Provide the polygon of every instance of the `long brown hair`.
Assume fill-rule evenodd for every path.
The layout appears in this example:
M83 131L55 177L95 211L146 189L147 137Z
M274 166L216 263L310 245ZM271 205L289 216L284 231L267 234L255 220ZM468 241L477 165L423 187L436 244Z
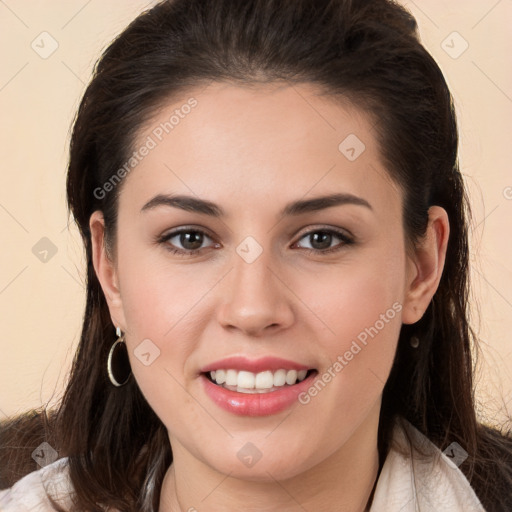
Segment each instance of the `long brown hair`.
M458 132L452 98L440 68L419 41L415 19L407 10L390 0L166 0L137 17L106 49L84 94L73 127L67 183L68 205L84 241L87 265L87 297L81 337L63 399L57 410L14 419L3 427L2 460L9 461L1 476L5 487L36 467L28 465L28 451L47 438L60 455L69 457L70 478L77 494L76 510L99 511L108 506L124 511L152 511L158 509L160 486L173 457L165 426L150 408L133 377L123 388L112 387L106 372L107 355L115 337L108 308L92 264L89 219L95 209L104 212L107 248L114 254L118 198L122 185L103 195L97 192L132 155L135 136L157 108L188 88L213 81L227 81L242 85L279 81L314 84L331 96L347 98L373 117L381 154L389 173L404 191L403 224L408 242L415 245L425 233L429 206L438 204L449 213L450 235L445 266L438 290L422 319L413 325L403 325L392 370L383 392L378 441L381 467L388 450L393 420L397 415L405 417L442 450L455 440L470 454L461 468L488 512L512 510L512 442L509 423L502 432L480 424L475 415L472 350L479 346L468 321L468 242L469 208L458 161ZM417 350L410 347L412 335L421 340Z

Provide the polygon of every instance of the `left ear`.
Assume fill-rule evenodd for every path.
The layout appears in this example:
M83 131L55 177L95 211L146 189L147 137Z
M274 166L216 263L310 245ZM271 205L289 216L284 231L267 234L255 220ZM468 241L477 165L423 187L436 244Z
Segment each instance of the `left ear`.
M449 221L447 212L441 206L431 206L429 210L429 217L427 229L424 237L414 249L414 254L408 257L408 266L406 286L404 297L402 320L403 324L412 324L421 319L438 287L444 267L449 235Z

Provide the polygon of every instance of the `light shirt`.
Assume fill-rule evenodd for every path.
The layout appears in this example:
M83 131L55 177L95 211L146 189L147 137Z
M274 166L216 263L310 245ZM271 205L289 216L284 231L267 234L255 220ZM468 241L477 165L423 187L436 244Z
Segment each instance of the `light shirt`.
M465 476L456 464L463 462L465 451L459 444L451 444L443 452L409 422L402 418L395 423L391 446L381 471L375 491L370 512L484 512L485 510ZM432 455L425 462L416 448L420 447L422 451ZM413 449L407 439L406 434L411 438Z
M408 421L402 418L395 423L391 445L376 486L370 512L486 512L464 475L456 465L462 461L464 452L462 447L455 445L443 453ZM54 511L45 495L45 488L64 509L71 507L70 494L72 490L68 474L67 458L65 457L25 476L8 489L0 491L0 512L50 512ZM426 462L422 460L416 446L430 451L431 455ZM413 445L407 440L406 433L411 438Z

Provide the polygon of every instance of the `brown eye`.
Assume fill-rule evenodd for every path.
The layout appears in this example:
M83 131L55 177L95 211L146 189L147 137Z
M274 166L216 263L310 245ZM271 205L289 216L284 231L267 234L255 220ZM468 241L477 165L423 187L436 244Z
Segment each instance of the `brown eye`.
M203 231L195 229L180 229L167 234L159 238L158 242L165 245L166 249L176 254L191 255L194 253L199 253L201 249L206 248L202 246L206 238L211 240L211 238Z
M185 250L196 250L200 248L203 242L204 234L194 231L189 232L182 232L177 235L179 242Z
M309 241L310 247L305 247L304 249L309 252L320 253L327 253L341 250L344 246L349 245L354 243L353 239L341 232L335 230L325 229L319 230L311 231L302 236L301 240L305 239ZM343 241L332 247L331 243L337 239Z

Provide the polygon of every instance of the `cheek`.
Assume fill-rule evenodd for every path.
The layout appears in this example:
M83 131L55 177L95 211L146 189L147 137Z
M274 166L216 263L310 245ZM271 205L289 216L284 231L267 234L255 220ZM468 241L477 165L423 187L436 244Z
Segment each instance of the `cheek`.
M324 394L324 400L319 400L313 407L319 407L315 414L331 411L335 415L351 414L355 418L362 414L362 409L371 406L380 394L389 374L393 361L401 326L404 272L401 258L395 253L393 258L388 259L389 263L384 265L382 260L367 260L363 263L350 265L336 273L329 274L329 278L317 280L308 299L322 321L321 331L318 335L318 346L327 357L318 378L321 382L304 399L304 403L318 394ZM332 403L330 407L325 407L325 401Z
M376 327L381 338L393 339L401 325L401 314L405 274L404 269L404 260L395 252L388 258L360 258L359 262L354 260L336 269L332 268L328 273L303 288L303 295L322 320L325 328L324 339L332 339L331 347L343 349L346 343L358 338L364 341L366 333Z
M146 246L140 242L126 240L118 261L123 309L130 331L138 336L153 336L157 340L164 341L171 337L174 328L200 298L208 284L205 279L199 279L193 265L171 265L164 248L150 246Z
M199 413L196 403L184 386L185 365L196 347L195 342L198 338L201 327L199 323L194 322L201 310L197 303L204 291L190 284L194 282L183 272L172 272L156 265L145 265L142 259L135 266L126 265L124 270L126 278L122 291L123 308L129 331L126 339L129 351L130 362L133 374L142 393L154 411L166 425L172 425L176 420L176 411L186 411L188 422L199 421Z
M189 338L183 334L184 326L190 326L190 318L194 317L194 306L204 291L196 289L187 272L172 270L163 256L154 249L141 248L139 244L131 243L125 238L124 243L119 252L118 267L123 311L127 324L126 338L132 370L142 392L154 408L159 409L157 405L150 402L152 398L166 396L173 400L179 395L182 369L184 362L193 350ZM181 402L189 400L188 396L180 396ZM157 252L159 257L155 258Z
M182 383L185 364L194 351L204 320L204 312L199 302L206 289L195 287L192 275L188 280L186 273L171 272L153 267L144 273L136 272L129 274L138 277L127 282L123 292L123 309L128 326L127 341L133 358L134 370L137 380L148 385L158 382L165 382L172 386L178 385L172 376ZM139 362L140 354L149 352L153 361L150 368Z

